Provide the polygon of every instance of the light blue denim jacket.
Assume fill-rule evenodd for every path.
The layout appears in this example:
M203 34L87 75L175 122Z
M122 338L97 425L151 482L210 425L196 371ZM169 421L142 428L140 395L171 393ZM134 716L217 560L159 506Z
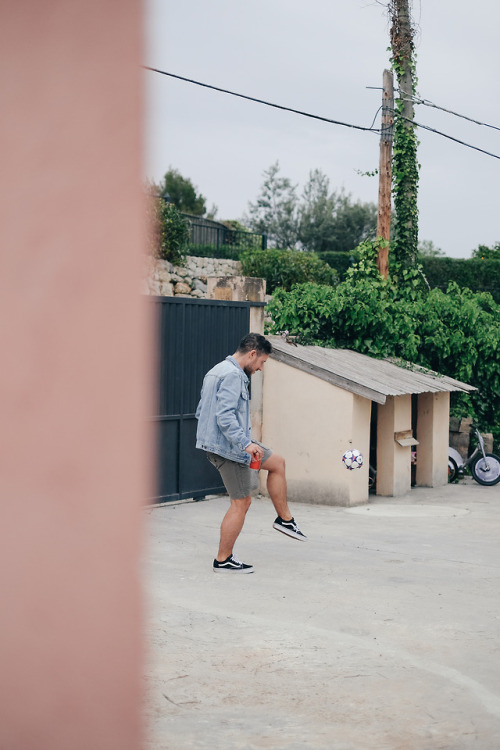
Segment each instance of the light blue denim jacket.
M249 393L248 389L249 379L233 356L229 356L211 369L205 376L201 392L201 398L196 411L198 422L196 447L208 451L237 462L249 464L252 458L244 449L252 442L249 409Z

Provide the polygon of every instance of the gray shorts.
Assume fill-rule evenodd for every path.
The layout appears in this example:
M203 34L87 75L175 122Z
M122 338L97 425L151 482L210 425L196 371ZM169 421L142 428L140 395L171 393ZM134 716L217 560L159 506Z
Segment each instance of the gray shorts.
M214 467L219 471L225 487L228 494L231 499L241 499L250 495L253 490L257 489L258 485L258 471L250 469L249 465L236 462L222 457L214 453L206 452L207 458ZM272 450L268 448L258 441L254 440L252 442L256 443L264 449L263 464L272 454Z

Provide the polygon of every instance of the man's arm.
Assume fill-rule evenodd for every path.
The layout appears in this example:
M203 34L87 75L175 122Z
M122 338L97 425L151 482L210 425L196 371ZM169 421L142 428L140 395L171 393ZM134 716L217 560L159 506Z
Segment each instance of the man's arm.
M236 413L237 408L242 386L241 379L237 372L226 374L221 382L216 397L216 414L217 424L228 441L237 446L243 451L252 444L237 420Z

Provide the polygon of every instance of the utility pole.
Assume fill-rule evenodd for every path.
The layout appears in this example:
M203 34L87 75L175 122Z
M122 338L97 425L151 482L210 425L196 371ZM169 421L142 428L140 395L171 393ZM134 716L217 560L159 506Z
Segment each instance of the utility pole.
M390 241L392 166L392 152L394 116L394 103L393 76L392 72L386 69L383 74L382 114L381 123L380 153L379 168L379 186L378 205L377 236ZM377 263L379 271L385 279L388 275L388 257L389 247L380 247Z
M413 79L412 62L414 46L409 4L409 0L392 0L390 10L392 17L392 23L390 31L392 54L399 68L398 77L400 93L400 97L403 101L402 113L405 118L407 128L412 126L414 117L413 94Z

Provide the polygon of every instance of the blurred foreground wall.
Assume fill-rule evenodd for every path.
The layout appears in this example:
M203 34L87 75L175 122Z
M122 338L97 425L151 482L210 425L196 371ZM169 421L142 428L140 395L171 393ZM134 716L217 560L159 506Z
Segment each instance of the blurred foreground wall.
M142 8L140 0L5 0L0 27L0 69L2 165L0 175L0 746L6 750L136 750L141 745L141 596L139 564L141 551L141 501L149 495L149 438L145 426L150 394L149 325L140 295L143 236L142 201Z

